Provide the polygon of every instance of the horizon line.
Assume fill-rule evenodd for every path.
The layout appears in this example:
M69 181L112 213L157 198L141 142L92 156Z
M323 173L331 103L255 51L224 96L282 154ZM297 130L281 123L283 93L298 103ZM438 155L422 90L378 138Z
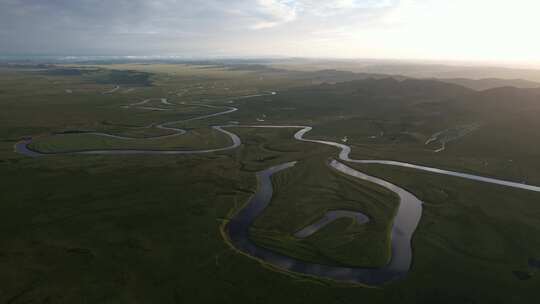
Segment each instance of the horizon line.
M0 61L12 60L29 61L44 59L50 59L62 61L70 61L74 62L81 61L114 59L121 60L180 60L184 61L225 60L302 60L325 61L338 61L349 62L354 61L363 62L390 62L411 64L426 65L463 66L472 67L491 67L515 69L536 70L540 70L540 61L514 60L491 60L427 58L367 57L342 57L320 56L301 56L279 55L202 55L198 56L190 55L166 54L158 55L154 54L138 55L126 54L120 55L90 54L0 54Z

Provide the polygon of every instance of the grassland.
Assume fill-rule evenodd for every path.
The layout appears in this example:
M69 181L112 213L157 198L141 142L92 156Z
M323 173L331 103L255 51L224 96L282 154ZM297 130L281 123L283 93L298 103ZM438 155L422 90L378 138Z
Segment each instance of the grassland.
M262 245L304 260L330 265L345 265L363 267L382 267L390 260L390 246L389 231L398 201L397 197L387 190L340 175L327 166L327 160L321 157L303 161L291 170L282 172L274 177L273 181L276 192L271 205L263 215L259 217L251 230L252 239ZM368 224L360 225L350 219L337 220L307 239L299 239L292 236L298 231L321 218L326 212L332 210L348 210L361 212L371 217Z
M137 149L160 150L190 150L219 148L231 145L229 137L217 131L207 128L203 129L193 129L185 135L176 137L157 139L125 140L112 138L91 134L64 134L51 137L39 138L29 146L31 149L45 153L54 153L108 149Z
M478 302L519 302L539 298L532 287L540 282L540 278L528 264L530 260L540 256L540 241L529 236L538 234L540 228L538 218L540 213L539 194L453 178L401 169L370 165L354 165L355 168L372 175L392 181L411 191L424 202L423 218L415 236L415 261L410 281L421 279L420 273L446 273L445 278L440 281L456 295L460 295L463 301L481 298ZM529 273L533 275L529 279L520 281L519 272ZM474 288L465 288L466 284Z
M100 76L51 74L39 68L18 70L4 67L0 72L0 169L0 302L15 303L184 303L188 302L307 303L521 303L540 299L537 289L540 278L528 264L528 259L540 259L538 194L408 170L381 166L353 165L359 170L388 180L414 193L425 202L423 217L413 242L414 266L405 280L372 289L280 273L231 250L219 234L223 226L256 190L255 172L296 159L298 166L274 176L275 198L251 230L251 236L259 244L299 258L329 264L377 266L388 260L388 228L397 203L395 196L381 189L337 174L325 164L337 151L330 147L294 141L292 129L233 129L242 138L243 146L231 151L197 156L101 156L63 155L32 159L13 153L13 144L26 135L44 135L34 143L36 149L52 152L78 148L177 147L188 149L226 145L229 138L214 134L208 126L234 121L251 125L264 115L267 124L307 124L316 127L308 136L340 141L346 135L356 158L396 159L532 182L539 181L534 114L536 110L534 91L507 93L474 92L460 87L430 82L400 83L370 80L332 85L313 85L306 78L258 71L182 65L107 65L86 67L99 70ZM184 136L150 144L143 140L129 143L77 134L49 137L49 133L73 130L95 130L123 135L144 136L162 134L154 129L133 129L151 123L192 117L213 111L184 105L171 112L124 110L120 106L156 97L169 98L172 103L198 103L237 107L241 110L230 115L178 125L191 131ZM336 221L306 240L294 239L291 234L322 216L327 210L343 208L362 211L371 217L370 223L359 226L347 220ZM449 145L444 153L435 153L423 143L434 133L456 125L482 120L484 127ZM125 82L114 94L102 94L122 82L115 78L128 73L107 74L111 70L148 74L147 84ZM277 95L228 102L231 97L276 89ZM483 107L495 107L512 115L487 115ZM513 98L522 102L521 110L507 109L504 105ZM515 149L495 149L503 143ZM496 104L485 104L497 96Z

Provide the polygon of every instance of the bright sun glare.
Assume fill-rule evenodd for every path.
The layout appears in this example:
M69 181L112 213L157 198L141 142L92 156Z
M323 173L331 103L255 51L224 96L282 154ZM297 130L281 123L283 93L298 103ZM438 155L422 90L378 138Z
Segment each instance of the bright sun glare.
M532 0L505 1L499 0L455 0L451 1L419 0L406 0L383 16L374 26L357 26L347 35L330 39L333 43L323 40L318 42L313 55L324 53L331 53L344 57L358 57L358 53L368 57L385 58L439 59L524 62L540 62L540 41L537 37L540 26L538 15L540 11L540 1ZM298 52L305 52L302 48Z

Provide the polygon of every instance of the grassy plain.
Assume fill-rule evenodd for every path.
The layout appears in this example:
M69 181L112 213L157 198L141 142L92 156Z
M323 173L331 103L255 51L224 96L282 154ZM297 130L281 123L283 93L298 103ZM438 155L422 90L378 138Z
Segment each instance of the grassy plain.
M535 92L478 93L460 87L432 82L400 82L367 80L333 85L314 85L304 78L267 76L264 71L230 71L220 68L173 65L92 66L99 74L67 75L39 70L4 68L0 71L0 176L0 303L184 303L188 302L211 303L358 303L524 303L540 299L537 289L540 278L527 264L530 259L540 259L538 194L402 169L380 166L354 166L362 171L388 180L413 192L425 202L423 217L413 242L414 266L406 279L380 288L370 289L279 273L229 249L219 230L256 190L255 172L296 159L298 166L274 176L275 198L251 230L252 238L259 244L302 259L331 264L378 266L388 260L388 229L397 198L382 189L337 174L325 164L338 151L332 148L293 140L294 129L231 129L241 137L244 144L236 150L197 156L100 156L62 155L33 159L13 153L13 144L26 135L45 135L35 143L37 149L52 151L77 148L117 148L127 144L78 134L47 137L52 132L83 129L144 136L158 134L152 129L137 131L132 128L156 122L187 118L213 111L183 106L172 112L125 110L120 106L155 97L169 98L171 102L236 106L241 110L226 116L180 124L191 132L182 137L157 143L157 147L210 148L227 143L228 137L214 135L207 126L229 122L273 124L310 124L316 128L307 136L340 140L346 135L356 158L398 159L519 180L540 181L534 132ZM346 220L337 221L306 240L294 239L291 234L322 216L328 209L357 209L371 216L372 222L361 226ZM423 144L434 132L480 119L485 127L451 144L440 154ZM505 93L496 106L512 115L486 115L480 104ZM232 96L246 95L274 89L280 94L228 102ZM515 150L495 149L493 129ZM150 85L129 73L107 74L108 69L149 74ZM522 101L524 110L505 109L505 103L512 98ZM126 78L114 94L102 94L117 85L119 74ZM134 141L129 147L148 147L148 141ZM526 138L510 138L515 133L527 134Z
M274 177L273 182L276 194L266 212L259 217L251 230L252 238L260 244L303 260L333 265L349 265L361 267L382 267L390 260L390 243L389 232L398 201L397 196L382 188L344 176L336 172L327 165L328 161L324 156L303 161L293 168L280 173ZM328 225L310 237L301 240L293 236L296 232L318 220L327 212L332 210L342 210L359 211L369 216L370 223L361 225L350 219L340 219Z

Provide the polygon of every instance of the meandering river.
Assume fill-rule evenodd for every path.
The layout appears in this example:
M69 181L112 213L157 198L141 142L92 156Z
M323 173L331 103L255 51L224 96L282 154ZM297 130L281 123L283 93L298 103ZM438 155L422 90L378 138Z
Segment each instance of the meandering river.
M297 273L331 279L344 282L378 285L404 277L410 269L412 261L412 238L422 215L422 202L411 193L387 181L360 172L336 160L332 160L329 164L331 168L349 176L377 184L396 194L399 198L400 203L392 224L391 237L391 255L388 264L380 268L367 268L323 265L305 262L259 246L249 239L249 229L256 217L262 213L270 202L273 194L271 176L275 173L293 167L297 162L286 163L257 173L259 184L258 190L245 207L238 212L226 226L227 237L235 248L254 258L261 260L278 268ZM193 150L162 150L138 149L80 150L46 153L31 149L32 138L27 138L15 144L15 151L26 156L35 157L46 155L71 154L120 155L142 154L161 155L179 155L221 152L238 148L242 143L240 137L230 130L236 128L289 128L300 129L294 135L295 140L332 146L340 150L338 157L340 161L351 163L389 165L461 178L508 187L531 191L540 192L540 187L497 179L390 160L359 160L350 158L351 148L347 145L336 142L304 138L306 134L312 130L311 126L277 125L244 125L231 124L211 127L216 131L222 133L230 138L230 145L221 148ZM143 138L148 140L182 135L187 132L172 125L224 115L237 111L236 107L221 107L195 104L203 107L225 109L218 112L199 116L189 119L152 124L143 128L155 127L173 132L172 134ZM365 224L369 221L369 217L361 213L344 210L336 210L332 213L323 215L321 220L297 232L296 237L303 238L313 234L336 218L349 217ZM80 131L99 136L105 136L123 140L141 139L93 131ZM237 97L232 99L250 98L277 94L271 93ZM138 107L149 102L148 100L128 105L127 107ZM164 99L159 99L163 105L175 105Z
M275 173L293 167L296 162L282 164L257 173L259 183L257 192L253 195L248 204L237 213L226 226L226 231L229 238L234 247L248 255L261 260L283 270L345 282L372 285L379 285L405 276L410 268L412 260L411 240L421 217L422 209L422 202L413 195L405 190L384 180L367 175L343 164L335 160L331 160L330 166L341 173L377 184L399 195L400 203L391 229L391 254L389 263L380 268L333 266L306 262L259 246L252 241L249 236L249 229L257 217L262 214L271 201L273 193L271 177ZM349 211L335 211L343 215ZM315 232L323 226L315 228L311 233Z

